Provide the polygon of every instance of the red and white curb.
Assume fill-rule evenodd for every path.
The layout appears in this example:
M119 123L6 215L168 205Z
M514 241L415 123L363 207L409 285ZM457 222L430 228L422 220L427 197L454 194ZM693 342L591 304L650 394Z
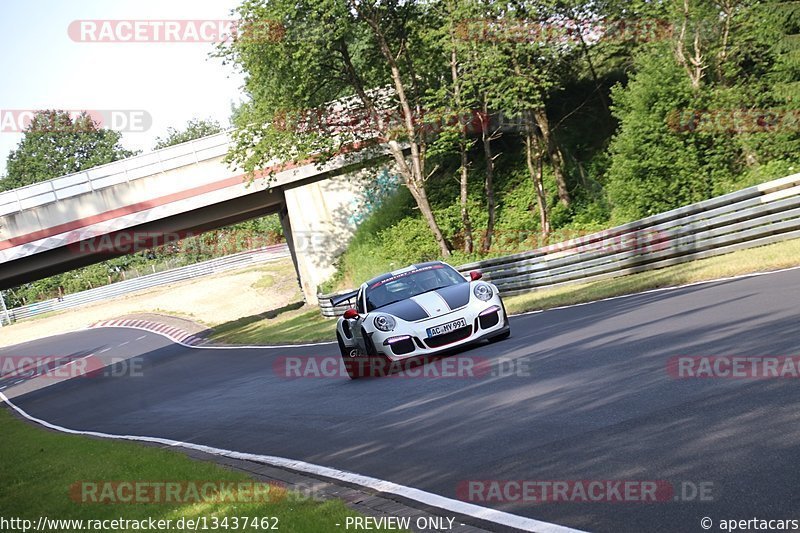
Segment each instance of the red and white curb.
M126 327L140 329L157 333L179 343L191 346L194 346L206 342L202 337L198 337L179 328L156 322L144 320L124 319L115 319L96 322L87 327L89 328L108 327Z

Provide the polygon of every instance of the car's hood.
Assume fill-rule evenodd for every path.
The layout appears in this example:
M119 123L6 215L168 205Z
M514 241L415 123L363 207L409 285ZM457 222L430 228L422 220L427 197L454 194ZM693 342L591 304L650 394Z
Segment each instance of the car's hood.
M469 302L470 294L470 283L461 283L425 293L381 307L375 311L390 314L409 322L417 321L447 313L464 306Z

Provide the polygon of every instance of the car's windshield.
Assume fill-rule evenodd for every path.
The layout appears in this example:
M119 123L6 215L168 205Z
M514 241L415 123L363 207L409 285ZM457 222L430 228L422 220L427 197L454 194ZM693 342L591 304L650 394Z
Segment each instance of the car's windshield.
M447 265L441 264L435 264L408 271L374 282L368 286L366 295L368 312L390 304L427 292L448 286L468 282L457 271Z

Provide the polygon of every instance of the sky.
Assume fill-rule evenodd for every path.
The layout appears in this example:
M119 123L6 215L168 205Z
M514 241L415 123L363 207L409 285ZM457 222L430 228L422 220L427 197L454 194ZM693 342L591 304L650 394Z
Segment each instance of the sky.
M209 57L216 45L209 42L83 42L73 39L68 31L73 21L96 20L224 20L233 18L230 11L238 5L238 0L0 0L0 118L21 117L11 111L45 109L92 110L115 111L116 128L123 132L122 145L129 149L151 151L157 137L165 136L169 127L180 129L192 118L213 118L228 127L232 105L241 102L243 77L230 66L224 66L220 59ZM7 156L22 139L21 132L10 131L9 122L0 122L0 176L4 175Z

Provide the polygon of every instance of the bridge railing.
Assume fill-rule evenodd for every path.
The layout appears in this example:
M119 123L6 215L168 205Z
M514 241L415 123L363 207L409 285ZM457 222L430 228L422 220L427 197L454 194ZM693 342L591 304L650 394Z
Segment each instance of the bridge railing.
M61 300L53 299L8 309L8 314L12 322L42 314L71 308L158 286L235 269L272 262L289 256L289 251L286 243L238 253L198 263L122 281L76 293L65 295Z
M221 133L117 161L90 169L0 193L0 216L51 203L84 193L100 190L115 185L213 158L226 154L230 143L229 132Z
M573 284L591 282L664 267L800 237L800 173L652 216L613 228L526 252L476 262L456 267L465 274L472 270L481 270L485 279L495 284L503 295L512 295ZM329 301L330 295L319 295L323 316L331 317L340 315L347 306L332 307Z

